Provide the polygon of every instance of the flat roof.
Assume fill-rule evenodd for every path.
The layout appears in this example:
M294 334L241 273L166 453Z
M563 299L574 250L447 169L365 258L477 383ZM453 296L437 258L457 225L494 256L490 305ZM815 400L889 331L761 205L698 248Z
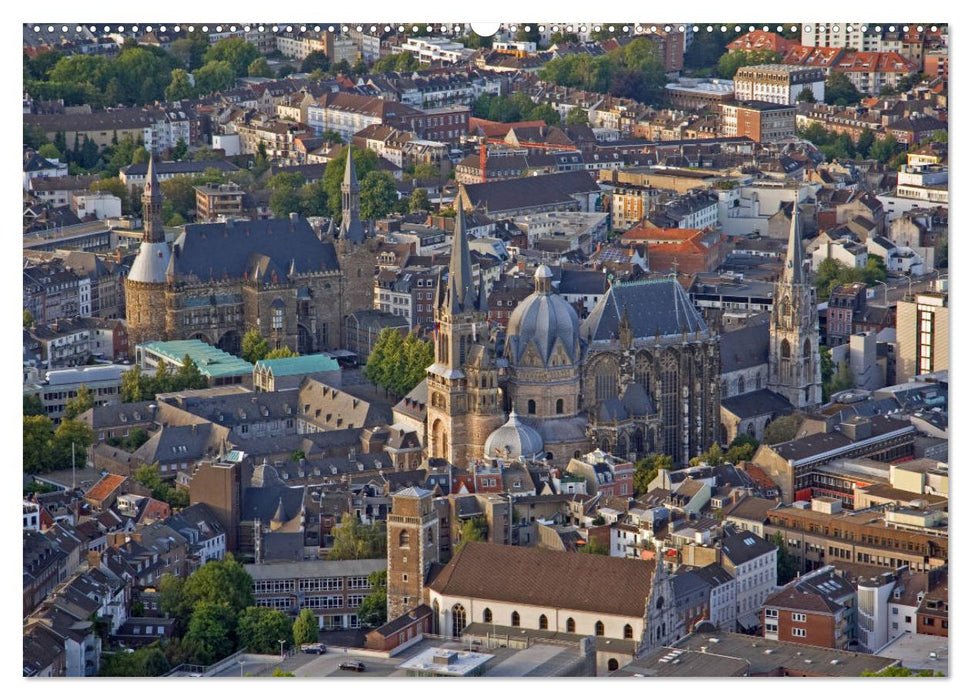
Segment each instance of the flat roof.
M948 673L948 657L949 645L948 638L939 636L906 632L879 650L880 656L899 660L902 666L909 669L918 670L930 669L936 672Z
M157 355L180 367L186 354L195 362L201 373L208 377L217 377L252 374L253 365L238 357L230 354L197 339L189 340L163 341L156 341L140 344L138 347Z
M387 568L387 561L383 559L362 559L360 560L315 560L295 562L285 562L243 565L246 570L254 580L263 580L336 576L362 576Z
M446 676L466 676L493 659L495 655L435 647L423 651L400 665L399 668L406 671L415 671Z
M255 364L256 369L266 368L270 370L275 377L331 371L339 371L340 367L336 359L328 355L320 354L310 354L296 357L260 360Z

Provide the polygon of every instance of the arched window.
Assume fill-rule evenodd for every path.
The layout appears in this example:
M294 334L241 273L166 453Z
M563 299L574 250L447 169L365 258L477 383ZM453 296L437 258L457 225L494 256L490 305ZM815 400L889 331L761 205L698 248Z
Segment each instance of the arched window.
M460 637L466 625L466 613L464 607L460 604L456 604L452 609L452 637Z
M527 401L527 413L533 416L536 412L536 404L535 400L531 399Z
M745 382L744 377L739 377L738 382L738 391L737 393L741 395L745 393Z
M617 659L611 657L608 661L608 671L614 671L618 670L619 666Z
M517 611L513 611L511 615L511 626L516 627L520 626L520 616Z
M566 624L566 631L570 633L575 633L576 629L575 622L572 617L567 619Z
M401 530L398 537L398 547L409 547L410 539L410 533L406 530Z
M785 359L789 359L791 356L791 350L789 342L787 339L784 339L780 346L780 354L781 358Z
M564 411L564 402L562 398L556 400L555 410L557 414L562 414Z
M633 639L633 630L631 624L624 625L623 636L624 639Z
M539 617L539 629L544 630L548 629L548 620L547 615L543 614Z
M604 636L604 624L598 620L595 624L595 636Z
M491 623L493 620L493 616L492 612L490 608L486 608L483 612L483 623Z

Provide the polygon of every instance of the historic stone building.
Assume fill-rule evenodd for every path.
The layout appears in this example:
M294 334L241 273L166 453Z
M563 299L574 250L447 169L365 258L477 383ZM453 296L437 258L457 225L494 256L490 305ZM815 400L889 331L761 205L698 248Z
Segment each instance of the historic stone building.
M132 345L152 340L199 339L234 354L240 353L243 334L257 328L273 347L287 346L303 354L339 348L343 343L343 319L354 310L371 307L371 283L374 271L374 242L360 218L359 188L353 161L349 156L342 192L344 205L343 218L335 246L332 221L330 231L318 236L306 220L293 213L289 218L254 221L236 221L187 225L170 250L164 240L161 216L162 197L152 161L143 198L145 234L126 284L129 335Z
M392 510L387 517L387 550L388 554L387 589L388 619L394 620L425 602L427 598L426 581L431 565L439 563L439 518L432 500L433 492L421 488L409 487L392 495Z
M487 334L487 309L484 297L473 288L464 214L460 209L448 279L439 289L436 316L435 363L428 369L427 454L463 467L475 460L533 458L537 453L563 465L596 446L619 457L635 459L655 450L669 454L680 464L708 449L719 437L719 356L717 335L709 329L677 281L669 278L612 286L581 325L572 306L551 288L551 269L541 264L534 274L535 291L518 305L509 320L505 344L499 348Z
M787 255L783 274L776 286L773 311L770 320L769 389L783 396L797 409L817 407L822 401L822 388L818 329L816 291L806 276L798 208L794 206L790 229Z
M488 337L488 308L484 283L476 290L473 279L470 253L467 239L464 210L460 208L457 215L447 282L438 285L436 294L434 363L427 370L427 387L428 393L427 416L428 454L434 458L443 458L455 465L465 467L472 459L481 459L487 437L505 422L494 342Z

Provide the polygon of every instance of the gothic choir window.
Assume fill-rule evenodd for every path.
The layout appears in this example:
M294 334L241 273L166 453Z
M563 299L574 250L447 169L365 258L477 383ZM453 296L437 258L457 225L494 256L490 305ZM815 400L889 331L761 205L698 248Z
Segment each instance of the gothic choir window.
M452 637L460 637L466 625L466 612L464 608L461 604L456 604L452 610Z
M272 326L273 330L283 330L283 308L277 308L273 310L272 319Z
M511 626L516 627L520 626L520 616L517 611L513 611L511 615Z
M575 633L576 627L574 619L572 617L567 619L566 624L566 631L570 633Z
M628 624L624 626L623 637L625 639L633 639L633 631L632 626Z
M604 636L605 632L604 624L598 620L595 624L595 636Z
M544 630L548 629L548 617L544 614L539 617L539 629Z
M661 363L661 383L660 410L663 427L663 452L670 454L678 454L680 427L678 394L679 384L678 360L674 353L668 352L663 355Z

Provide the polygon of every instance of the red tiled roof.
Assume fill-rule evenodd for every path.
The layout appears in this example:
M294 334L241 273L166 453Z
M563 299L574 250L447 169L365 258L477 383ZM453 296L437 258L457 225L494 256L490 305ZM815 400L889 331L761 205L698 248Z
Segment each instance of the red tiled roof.
M807 46L796 44L790 47L781 61L786 65L798 65L808 67L832 68L843 52L841 48Z
M756 30L748 33L729 43L726 47L728 51L742 50L743 51L754 51L767 50L781 53L785 53L789 48L798 42L786 39L782 36L774 32L767 32L760 30Z
M838 71L847 72L910 73L916 71L916 66L895 52L856 52L848 53L841 58L835 67Z
M126 480L125 476L113 474L108 474L98 482L85 494L85 498L92 501L102 501L106 498L122 484Z

